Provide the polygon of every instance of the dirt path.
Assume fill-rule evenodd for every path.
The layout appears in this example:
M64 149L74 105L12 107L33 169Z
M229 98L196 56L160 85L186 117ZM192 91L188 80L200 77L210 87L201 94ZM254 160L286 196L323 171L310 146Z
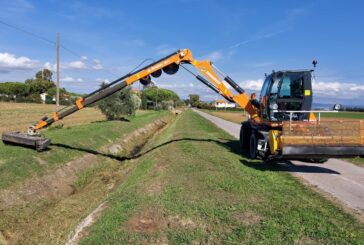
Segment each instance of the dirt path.
M288 164L282 163L287 171L303 179L311 185L326 193L327 193L356 212L362 217L364 217L364 168L360 167L348 162L336 159L328 159L330 160L323 164L313 164L297 161L293 161L292 164ZM197 113L215 124L237 139L239 138L240 128L239 124L230 122L195 109L192 109Z

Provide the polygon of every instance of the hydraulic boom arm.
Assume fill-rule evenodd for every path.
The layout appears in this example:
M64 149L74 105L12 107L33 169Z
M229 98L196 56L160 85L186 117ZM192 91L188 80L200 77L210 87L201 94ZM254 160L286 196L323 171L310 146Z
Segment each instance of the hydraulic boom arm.
M114 81L106 86L95 91L83 98L77 99L76 104L65 108L59 111L55 112L51 118L44 117L34 125L29 128L28 135L34 135L37 130L50 126L53 123L77 111L113 94L127 86L132 84L137 81L141 81L146 82L150 81L150 76L159 77L162 70L168 74L173 74L177 71L179 66L183 66L185 64L190 64L200 71L203 76L194 74L196 78L229 101L237 103L242 108L246 110L253 119L258 120L257 109L253 106L249 97L240 86L229 77L223 74L208 60L199 61L193 58L191 51L187 49L183 49L161 59L134 72L128 74ZM238 94L234 95L225 84L222 80L229 84ZM223 76L223 80L218 75L216 74L218 73Z

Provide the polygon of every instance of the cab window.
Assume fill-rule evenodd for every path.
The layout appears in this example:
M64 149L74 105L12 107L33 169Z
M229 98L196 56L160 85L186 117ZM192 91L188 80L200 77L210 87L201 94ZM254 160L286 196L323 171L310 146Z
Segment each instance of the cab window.
M289 76L285 76L282 81L281 87L279 95L279 98L302 98L303 96L303 82L304 84L303 78L302 76L296 77Z

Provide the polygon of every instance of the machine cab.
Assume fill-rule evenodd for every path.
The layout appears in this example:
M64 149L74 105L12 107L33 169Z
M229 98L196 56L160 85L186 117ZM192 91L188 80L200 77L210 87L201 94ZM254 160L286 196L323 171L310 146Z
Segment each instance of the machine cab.
M312 83L311 85L312 75L310 70L305 70L301 71L284 71L274 72L268 76L266 78L262 87L259 104L260 104L261 117L266 120L271 121L283 121L290 120L290 113L286 111L307 111L311 110L312 102ZM292 113L292 120L307 120L309 116L309 113Z

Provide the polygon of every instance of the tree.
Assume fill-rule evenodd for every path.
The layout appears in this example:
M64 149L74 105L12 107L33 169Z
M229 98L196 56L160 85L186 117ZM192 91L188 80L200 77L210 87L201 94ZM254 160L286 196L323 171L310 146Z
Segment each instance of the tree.
M98 106L102 113L106 116L108 120L119 120L127 116L131 116L135 115L137 107L140 106L140 98L139 101L134 97L131 90L131 86L125 88L118 92L98 102ZM103 83L100 87L104 87L107 84Z
M24 96L28 94L29 92L29 88L26 84L19 82L7 82L3 83L0 83L0 94L5 94L11 96L15 96L19 95L20 96Z
M147 105L148 101L152 102L157 105L163 101L172 101L173 103L179 100L179 96L173 91L166 89L154 87L150 87L143 90L141 95L142 103L142 107L143 109L147 109Z
M42 71L38 71L35 76L36 79L41 80L45 80L51 82L52 80L53 72L48 69L43 69Z
M56 89L56 87L52 87L46 91L48 95L52 97L56 96L57 87ZM68 93L65 88L60 88L59 90L60 98L63 99Z
M134 109L134 111L139 110L141 106L141 102L142 102L140 97L137 95L136 94L132 93L131 98L133 103Z
M56 87L53 81L52 80L52 75L53 75L51 71L47 69L43 69L42 71L38 71L35 76L35 79L28 79L24 82L29 85L30 89L30 93L32 94L34 93L41 94L49 90L50 88L55 87Z
M200 102L200 98L199 95L195 94L190 94L189 97L189 103L190 103L192 107L196 107L198 106Z

